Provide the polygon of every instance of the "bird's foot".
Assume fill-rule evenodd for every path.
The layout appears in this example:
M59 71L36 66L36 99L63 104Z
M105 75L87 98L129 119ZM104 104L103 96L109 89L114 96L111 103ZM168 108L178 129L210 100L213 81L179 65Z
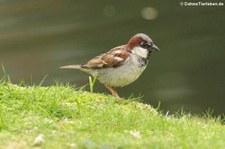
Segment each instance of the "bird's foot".
M112 87L106 86L106 88L110 91L113 96L122 100L126 100L123 98L121 98L117 92L114 87Z

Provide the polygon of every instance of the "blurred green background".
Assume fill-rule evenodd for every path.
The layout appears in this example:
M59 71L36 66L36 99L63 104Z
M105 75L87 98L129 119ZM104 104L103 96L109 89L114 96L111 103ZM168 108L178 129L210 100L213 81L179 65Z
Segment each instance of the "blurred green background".
M43 85L54 85L55 80L62 82L69 82L78 86L82 86L88 83L88 75L82 72L74 70L61 70L57 68L63 65L84 63L91 58L99 54L107 51L113 47L126 43L130 37L137 33L142 32L150 36L161 51L150 57L150 62L146 70L138 80L132 84L123 88L119 88L118 91L123 97L128 97L132 95L135 97L142 95L144 101L156 107L160 101L162 110L172 113L180 109L194 113L200 113L204 112L209 108L214 109L214 115L225 113L225 6L196 6L191 7L179 6L182 1L130 0L117 1L103 0L92 1L78 0L0 0L0 63L4 65L13 83L18 83L22 80L38 84L48 73L48 77ZM108 92L102 85L97 83L95 87L95 92Z

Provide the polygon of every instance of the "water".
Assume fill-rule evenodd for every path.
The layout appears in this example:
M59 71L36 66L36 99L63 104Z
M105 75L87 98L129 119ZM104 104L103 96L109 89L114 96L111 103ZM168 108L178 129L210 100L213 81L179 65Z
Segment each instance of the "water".
M31 0L2 0L0 3L0 62L6 67L7 71L11 78L12 82L18 83L22 80L29 82L39 83L47 74L48 76L44 85L50 85L54 84L55 80L62 82L70 82L79 86L85 85L88 81L88 74L74 70L61 70L57 68L63 65L83 63L96 55L107 51L113 47L126 43L130 37L137 33L142 32L148 34L162 51L150 57L150 63L144 73L137 81L130 85L123 88L119 88L118 91L123 97L128 97L132 95L135 97L142 95L145 102L155 106L161 101L161 109L172 113L182 108L193 113L200 113L204 112L209 108L214 109L214 115L225 113L224 103L225 105L225 41L225 6L219 7L183 7L179 5L179 1L167 2L169 1L107 1L99 0L98 2L94 1L44 0L37 1ZM103 85L97 83L95 87L95 92L107 92Z

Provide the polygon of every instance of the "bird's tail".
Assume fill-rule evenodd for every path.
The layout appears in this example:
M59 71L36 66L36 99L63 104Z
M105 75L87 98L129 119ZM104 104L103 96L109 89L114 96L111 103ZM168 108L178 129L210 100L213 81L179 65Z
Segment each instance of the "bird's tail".
M80 69L81 67L81 65L69 65L60 67L62 69Z

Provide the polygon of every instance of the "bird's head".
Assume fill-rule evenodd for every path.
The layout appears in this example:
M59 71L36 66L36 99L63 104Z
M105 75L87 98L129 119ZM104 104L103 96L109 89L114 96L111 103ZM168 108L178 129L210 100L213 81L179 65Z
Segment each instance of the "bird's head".
M160 49L153 43L152 39L145 34L141 33L139 33L135 35L128 41L127 45L129 48L130 49L134 49L136 47L140 47L148 50L149 53L156 52L154 51L159 51Z

